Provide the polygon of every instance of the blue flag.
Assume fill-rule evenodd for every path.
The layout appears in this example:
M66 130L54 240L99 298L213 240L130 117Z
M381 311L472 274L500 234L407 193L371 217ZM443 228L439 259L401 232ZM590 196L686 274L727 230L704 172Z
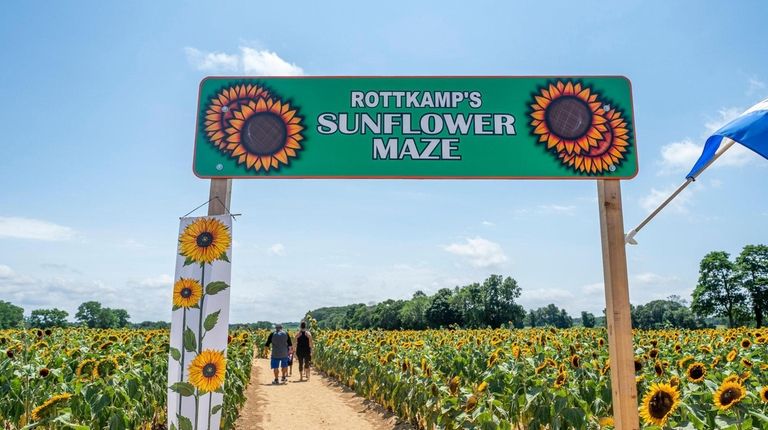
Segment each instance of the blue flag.
M768 97L715 132L706 142L702 154L686 178L692 178L713 158L721 144L723 138L727 137L768 159Z

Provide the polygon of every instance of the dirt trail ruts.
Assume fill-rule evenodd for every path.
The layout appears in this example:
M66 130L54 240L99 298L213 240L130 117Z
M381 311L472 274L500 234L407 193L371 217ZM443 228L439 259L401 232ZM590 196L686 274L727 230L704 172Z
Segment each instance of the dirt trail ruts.
M412 426L402 422L376 404L356 395L353 391L331 379L313 371L309 382L299 382L297 362L293 367L293 376L288 376L288 382L278 385L272 385L273 375L267 359L254 359L250 384L247 390L247 401L236 424L236 428L242 430L305 430L328 429L371 430L413 430Z

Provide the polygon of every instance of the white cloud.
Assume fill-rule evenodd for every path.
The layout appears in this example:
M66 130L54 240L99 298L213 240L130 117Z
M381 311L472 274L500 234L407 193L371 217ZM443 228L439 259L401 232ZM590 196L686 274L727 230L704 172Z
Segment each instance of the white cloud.
M75 230L71 228L46 221L27 218L15 217L0 217L0 238L10 238L27 239L49 241L63 241L73 239L76 234Z
M483 226L492 227L496 225L495 223L485 220L483 220L482 223Z
M632 279L634 283L644 285L667 285L677 283L679 280L679 278L675 276L663 276L655 273L649 272L645 272L633 276Z
M703 149L703 145L694 143L691 139L684 139L684 140L672 143L662 146L661 151L662 160L661 162L662 168L659 174L664 174L680 172L686 172L690 170L698 159L701 154Z
M238 53L232 54L221 52L207 52L191 47L184 47L188 62L197 69L206 72L235 72L260 76L300 76L305 74L303 69L294 63L289 62L280 57L276 52L263 49L258 49L246 46L241 46Z
M707 137L713 133L732 120L739 116L744 110L743 108L735 107L725 107L718 110L718 115L714 118L710 118L705 122L705 126L707 133Z
M748 83L748 89L746 94L749 96L756 95L763 95L765 92L767 87L766 83L754 76L749 78Z
M156 289L164 288L169 291L172 286L174 282L174 278L167 274L162 274L157 276L145 278L139 281L138 285L145 288L158 288Z
M541 205L537 208L544 213L555 213L572 215L576 211L576 206L570 205L566 205L549 204L545 205Z
M465 257L472 266L479 268L485 268L499 265L508 259L503 250L499 244L479 237L467 238L464 243L454 243L444 247L445 251L460 256Z
M184 50L187 56L188 61L199 70L212 72L231 71L237 71L239 67L239 58L237 55L215 52L204 52L192 47L185 47Z
M285 256L286 254L286 250L285 246L281 243L277 243L270 246L267 251L270 255L281 256Z
M304 75L303 69L294 63L290 63L284 60L274 52L266 50L258 50L247 47L241 47L242 63L244 73L258 75L299 76Z
M656 208L667 198L671 195L675 188L672 187L660 190L652 187L650 193L640 199L639 204L646 212L650 212ZM695 191L689 188L677 196L668 206L669 210L681 214L688 213L692 197Z
M0 265L0 280L13 278L15 274L15 273L9 266L5 265Z

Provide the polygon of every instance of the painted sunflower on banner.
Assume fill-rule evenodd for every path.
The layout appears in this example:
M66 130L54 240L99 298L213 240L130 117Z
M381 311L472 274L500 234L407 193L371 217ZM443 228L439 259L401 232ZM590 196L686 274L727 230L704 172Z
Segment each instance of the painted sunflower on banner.
M202 264L209 264L216 260L220 260L229 261L225 251L231 246L232 239L228 227L218 220L214 218L199 218L187 226L181 234L179 238L180 250L180 254L186 258L185 265L191 264L195 262Z
M603 138L599 139L596 146L580 153L570 153L561 150L558 155L562 163L571 167L578 172L589 173L602 173L615 170L625 158L624 154L629 150L629 130L626 121L616 109L611 109L602 115L607 120L605 124L606 130L603 134Z
M174 309L181 308L187 308L196 307L199 303L203 293L203 289L201 284L197 280L189 278L181 278L174 283L173 300L173 305Z
M191 384L201 392L212 392L220 389L223 385L225 379L226 367L226 360L222 352L213 350L204 350L194 358L189 367L189 379Z
M226 134L225 130L229 127L229 121L235 116L232 114L244 104L250 101L258 101L259 98L266 98L270 96L270 92L258 84L242 84L229 87L223 89L212 98L205 113L204 121L203 125L205 133L212 143L219 149L224 150L226 146Z
M580 154L598 146L598 142L604 138L604 133L608 131L605 125L607 120L603 115L602 103L598 99L598 95L589 88L578 82L574 83L570 81L558 81L542 89L533 97L535 102L529 106L533 109L530 114L531 120L530 124L533 128L533 134L538 136L538 140L546 145L547 149L570 154Z
M234 118L229 121L230 127L226 130L227 136L227 149L231 158L236 159L238 164L242 164L248 169L269 171L271 169L277 169L282 165L288 165L289 159L297 156L297 151L302 148L300 142L303 138L301 133L304 128L301 122L301 117L297 115L297 110L291 107L289 103L276 99L268 99L260 98L257 102L249 101L234 112Z

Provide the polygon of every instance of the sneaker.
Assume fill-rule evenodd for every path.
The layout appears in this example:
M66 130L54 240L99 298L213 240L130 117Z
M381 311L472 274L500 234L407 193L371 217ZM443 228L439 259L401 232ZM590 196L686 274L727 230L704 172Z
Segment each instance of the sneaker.
M283 375L282 380L283 383L287 382L287 378L284 376Z
M274 385L280 384L279 383L278 379L274 379L272 382L273 386Z

